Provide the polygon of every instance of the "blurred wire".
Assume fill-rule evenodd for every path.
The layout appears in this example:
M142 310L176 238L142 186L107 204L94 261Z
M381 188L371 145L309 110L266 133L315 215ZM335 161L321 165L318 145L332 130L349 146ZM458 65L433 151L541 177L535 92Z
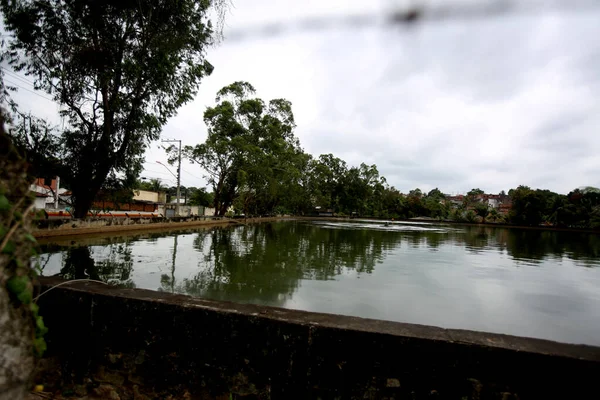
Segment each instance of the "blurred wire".
M225 34L225 38L228 43L238 41L258 39L297 33L307 33L342 28L391 27L421 23L436 23L448 20L467 20L493 18L506 15L531 15L538 16L543 13L550 12L575 12L600 11L600 0L507 0L475 1L468 3L448 0L443 2L439 1L434 4L428 4L424 1L417 2L413 5L402 7L392 4L382 13L311 17L294 21L274 22L246 28L232 30Z

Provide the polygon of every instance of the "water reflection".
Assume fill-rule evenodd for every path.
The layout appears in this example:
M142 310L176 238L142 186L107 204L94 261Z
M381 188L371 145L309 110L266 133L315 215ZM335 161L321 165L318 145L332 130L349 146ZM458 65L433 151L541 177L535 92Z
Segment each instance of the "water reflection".
M148 234L132 237L89 239L84 242L57 243L45 246L43 275L58 274L68 279L89 278L116 284L225 300L278 306L402 321L499 332L595 343L587 334L600 327L600 298L600 236L591 234L507 229L486 226L468 227L395 224L388 226L365 223L352 224L321 222L280 222L225 228L202 229L175 233Z
M59 275L66 279L90 279L103 281L112 284L117 284L121 286L133 288L135 285L131 278L133 264L131 244L127 243L111 244L102 249L102 258L96 261L92 256L92 250L86 246L69 248L66 252L62 269L60 271Z

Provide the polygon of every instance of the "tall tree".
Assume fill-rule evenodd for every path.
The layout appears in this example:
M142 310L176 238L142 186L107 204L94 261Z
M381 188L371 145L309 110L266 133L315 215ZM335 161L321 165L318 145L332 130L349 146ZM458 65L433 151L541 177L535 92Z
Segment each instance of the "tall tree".
M229 207L234 204L245 212L259 213L271 211L278 203L279 199L284 196L287 186L300 178L296 161L303 154L298 141L293 134L295 124L290 102L284 99L275 99L266 103L261 99L254 97L255 89L251 84L239 81L223 88L216 94L216 106L207 108L204 114L204 120L208 129L208 136L205 142L196 146L185 146L182 155L201 166L206 173L206 177L214 192L214 205L216 215L224 215ZM175 157L175 148L169 148L171 163Z
M516 189L511 189L509 192L512 201L512 205L509 217L511 222L520 225L536 226L540 224L543 218L542 211L543 213L544 202L542 196L537 192L526 186L520 186Z
M6 30L9 34L8 46L2 57L14 70L23 72L34 79L35 87L48 93L61 107L61 113L66 122L66 128L52 138L58 154L50 165L52 174L59 175L72 188L76 218L85 216L108 175L123 173L130 177L137 177L147 143L158 138L161 128L180 106L193 98L202 77L211 73L213 67L205 60L204 50L212 41L211 24L206 16L211 0L147 1L121 0L94 1L86 0L0 0ZM15 132L24 146L36 132L26 128Z

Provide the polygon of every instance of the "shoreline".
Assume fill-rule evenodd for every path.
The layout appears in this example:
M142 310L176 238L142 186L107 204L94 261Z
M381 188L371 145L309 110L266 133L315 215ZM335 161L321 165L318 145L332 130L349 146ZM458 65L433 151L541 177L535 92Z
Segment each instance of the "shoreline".
M119 225L111 225L84 227L63 227L39 229L32 229L32 235L37 239L46 239L58 237L65 238L69 237L92 236L107 236L106 233L132 233L137 232L170 231L183 230L198 227L225 226L234 225L244 225L250 223L272 222L277 220L288 219L281 217L265 217L263 218L250 218L242 220L228 219L207 219L188 221L176 221L149 223L139 223Z
M381 221L392 221L389 219L383 219L371 217L358 218L342 217L283 216L282 216L280 217L267 217L240 219L223 218L219 219L196 219L189 221L183 221L171 220L167 222L151 222L122 224L122 223L113 224L111 220L83 220L84 224L91 225L104 222L108 225L86 226L76 226L67 222L55 228L41 228L33 229L32 234L36 239L46 239L58 237L64 238L86 236L106 236L111 233L158 232L183 230L198 227L205 227L239 225L288 220L311 221L354 222L367 221L375 223ZM524 230L592 234L600 234L600 230L573 228L566 228L546 226L523 226L499 223L474 223L451 221L423 220L418 219L399 219L392 222L397 223L415 223L431 225L444 225L472 227L516 229Z

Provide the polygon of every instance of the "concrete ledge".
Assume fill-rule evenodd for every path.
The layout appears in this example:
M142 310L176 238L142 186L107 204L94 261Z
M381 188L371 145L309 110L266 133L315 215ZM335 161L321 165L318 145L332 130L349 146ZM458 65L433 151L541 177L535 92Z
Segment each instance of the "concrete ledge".
M597 391L596 380L600 373L600 348L509 336L265 307L208 300L138 289L117 288L95 283L74 282L52 290L40 298L40 307L49 330L48 339L49 350L39 378L49 387L84 387L88 391L101 384L111 384L122 398L133 398L135 393L154 399L190 395L194 398L227 398L231 395L260 399L359 398L418 399L422 398L483 399L584 398ZM63 281L56 278L41 278L42 291Z
M222 218L216 219L200 217L184 217L171 219L162 218L146 219L105 219L73 220L43 220L44 224L38 223L38 228L31 233L37 238L45 238L63 236L70 236L100 234L116 232L125 232L161 230L172 230L187 229L198 226L210 226L275 221L282 218L273 217L263 218L255 218L244 220L228 219Z

